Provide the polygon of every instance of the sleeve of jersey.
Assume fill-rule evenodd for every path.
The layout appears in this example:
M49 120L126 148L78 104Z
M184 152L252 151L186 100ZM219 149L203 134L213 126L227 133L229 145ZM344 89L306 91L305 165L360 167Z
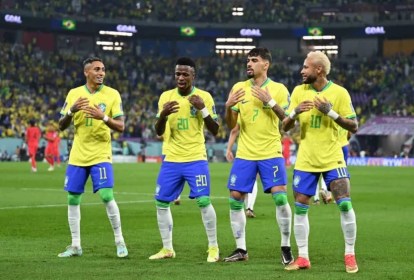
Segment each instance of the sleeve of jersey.
M163 107L165 103L164 99L165 94L162 94L160 97L158 104L158 111L156 117L159 118L160 114L163 109Z
M72 105L71 97L72 95L70 90L67 96L64 104L60 112L60 113L63 117L67 112L68 110Z
M116 118L124 115L123 109L122 102L119 92L116 91L115 103L114 101L113 106L111 109L112 113L112 118Z
M348 92L345 90L341 99L342 99L339 105L339 109L340 107L338 114L348 119L352 119L356 118L356 113L353 106L351 98Z
M289 105L287 109L286 111L285 109L285 115L288 116L292 111L293 110L297 107L298 103L296 99L297 91L298 93L297 86L293 91L291 96L290 97ZM289 96L288 97L289 99Z
M277 96L278 97L277 100L276 99L278 105L284 110L288 109L289 105L289 92L287 88L283 85L282 85Z
M231 108L233 111L238 112L239 112L239 103L241 102L238 103L232 107ZM231 94L236 91L236 89L234 85L230 93Z
M213 98L212 97L209 93L206 99L205 104L205 105L209 112L211 116L214 120L216 120L218 119L216 110Z

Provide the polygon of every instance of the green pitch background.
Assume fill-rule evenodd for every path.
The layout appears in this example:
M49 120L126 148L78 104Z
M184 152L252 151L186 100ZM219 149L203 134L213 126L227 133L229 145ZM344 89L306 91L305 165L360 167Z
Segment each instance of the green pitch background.
M338 210L334 204L328 205L311 206L309 215L311 228L309 249L312 266L312 270L291 272L284 271L279 259L280 236L275 220L275 207L271 198L259 191L255 209L258 218L247 220L247 243L250 261L238 263L206 263L207 240L202 224L200 212L194 201L187 199L188 187L184 190L181 206L172 206L174 222L174 245L177 255L175 259L149 261L148 257L162 247L157 225L153 196L157 174L160 166L156 164L115 164L115 196L121 212L123 232L130 254L127 259L117 259L112 231L103 206L98 195L92 195L90 181L82 201L81 237L84 256L62 260L56 256L71 242L67 221L66 194L63 190L65 166L47 173L47 164L39 164L37 173L31 173L29 163L0 163L0 279L253 279L412 279L414 272L414 168L370 167L351 167L353 204L357 215L358 231L356 251L360 272L350 276L344 272L343 255L344 242L340 226ZM226 185L230 164L210 164L212 183L212 200L218 216L218 237L221 257L228 255L235 247L229 221L228 193ZM296 257L297 251L292 233L292 246ZM289 203L294 204L289 190ZM292 169L288 175L290 182Z

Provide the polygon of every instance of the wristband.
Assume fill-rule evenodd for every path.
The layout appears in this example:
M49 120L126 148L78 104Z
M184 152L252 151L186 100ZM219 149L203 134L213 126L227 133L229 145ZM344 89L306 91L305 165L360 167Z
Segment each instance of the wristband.
M103 119L103 120L106 124L109 120L109 118L106 114Z
M327 116L328 116L334 120L337 120L339 118L339 114L335 112L335 111L331 109L327 114Z
M207 108L205 107L199 111L201 112L203 118L205 118L209 116L210 114Z
M73 113L70 109L70 107L67 112L68 117L69 116L73 116Z
M275 100L273 99L271 99L267 104L272 108L277 104Z
M293 119L291 120L296 120L297 116L297 115L294 109L289 115L289 118Z

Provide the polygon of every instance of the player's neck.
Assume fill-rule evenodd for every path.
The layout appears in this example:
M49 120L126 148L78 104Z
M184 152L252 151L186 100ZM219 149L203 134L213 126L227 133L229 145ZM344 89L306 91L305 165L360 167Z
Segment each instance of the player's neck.
M90 93L92 94L96 93L100 89L102 85L97 84L93 83L86 83L86 86Z
M329 82L325 76L324 78L318 79L312 84L312 86L317 92L321 92L326 86Z
M260 87L267 81L268 78L265 74L264 76L254 77L251 79L253 84Z
M191 94L194 88L194 86L191 86L187 88L182 91L183 90L177 89L179 94L182 96L187 96Z

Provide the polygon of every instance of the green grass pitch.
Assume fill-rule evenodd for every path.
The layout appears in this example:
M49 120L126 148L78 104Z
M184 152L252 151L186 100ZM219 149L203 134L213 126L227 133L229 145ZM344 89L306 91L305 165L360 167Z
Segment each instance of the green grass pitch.
M338 208L333 204L327 205L311 206L309 215L311 228L309 248L312 270L294 272L284 271L279 258L280 235L275 220L275 207L271 198L259 191L255 209L258 218L247 220L247 243L250 261L237 263L206 263L207 238L202 225L200 212L194 201L188 199L188 186L184 189L181 206L171 206L174 220L174 245L177 255L175 259L151 261L147 258L161 249L161 241L157 226L155 206L153 196L157 174L160 166L156 164L115 164L115 196L120 208L124 236L130 253L128 259L117 259L112 231L103 206L98 195L93 195L89 181L81 206L81 233L84 256L61 260L57 256L70 242L70 234L67 223L66 194L63 190L65 166L47 173L47 164L39 164L37 173L31 173L29 163L0 163L0 279L253 279L412 279L414 274L414 202L414 168L373 167L350 167L353 204L357 217L358 228L356 252L360 271L354 275L347 275L344 270L343 257L344 243L340 225ZM218 219L218 236L221 258L227 255L236 248L229 222L228 192L226 185L230 164L210 164L212 186L211 195ZM292 234L293 253L297 255L296 245ZM289 203L293 205L291 189L289 184ZM291 168L288 177L291 184Z

